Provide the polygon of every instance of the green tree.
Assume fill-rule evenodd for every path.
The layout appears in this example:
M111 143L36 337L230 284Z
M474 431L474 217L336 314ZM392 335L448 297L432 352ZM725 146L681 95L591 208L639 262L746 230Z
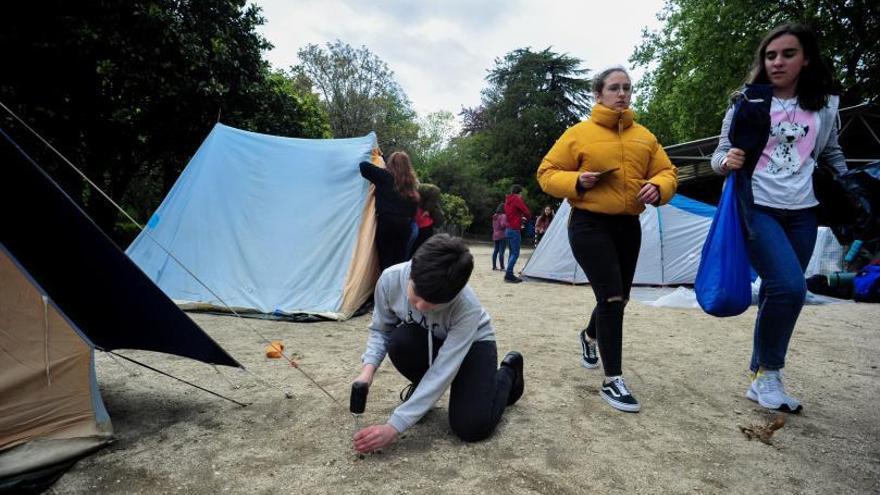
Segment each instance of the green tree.
M795 21L807 23L816 30L824 53L833 63L843 87L844 102L848 104L877 99L880 94L880 78L877 71L880 61L880 4L867 0L731 0L720 2L705 0L668 0L658 17L664 24L658 31L644 31L642 44L636 48L629 61L648 70L639 85L639 96L635 103L641 122L654 132L663 143L670 144L701 138L717 133L731 93L742 84L760 40L769 29L784 22Z
M487 77L488 87L483 90L482 104L486 128L476 133L486 136L486 162L485 170L490 183L509 177L526 187L536 199L543 196L535 178L535 172L542 158L564 130L581 120L590 110L590 83L587 69L581 68L581 60L567 55L554 53L548 48L538 52L525 48L515 50L495 61L495 65Z
M445 230L454 235L461 236L466 229L470 226L473 220L473 216L470 212L467 204L464 199L453 194L442 193L440 196L440 207L445 219Z
M471 231L485 232L491 228L491 215L515 182L526 187L524 198L532 210L551 202L536 183L535 173L545 153L567 128L581 120L590 110L590 83L579 59L552 52L549 48L538 52L523 47L496 60L487 77L488 86L483 90L481 104L474 108L463 109L459 115L463 122L460 136L450 140L447 146L428 156L419 166L421 180L429 180L446 192L462 197L473 216Z
M485 166L485 139L481 136L458 137L452 140L449 146L429 156L418 164L420 180L437 185L442 191L462 198L466 203L476 222L468 224L482 230L489 225L488 221L500 198L493 190L486 177Z
M416 116L405 93L394 78L394 74L387 64L365 47L357 48L338 40L323 46L310 44L298 51L299 64L292 68L297 77L306 82L317 91L326 110L333 135L339 138L360 136L375 130L383 151L405 150L412 154L418 138L418 127Z
M15 2L8 13L14 21L0 30L0 43L4 48L6 68L0 81L0 99L18 113L110 194L143 221L160 201L216 121L251 130L303 137L327 136L326 118L319 112L314 95L298 92L285 75L271 72L261 53L271 45L255 31L263 21L258 8L241 0L88 0L81 2ZM43 147L30 140L20 128L10 125L16 136L109 233L114 227L118 213L105 201L94 194Z
M427 114L425 117L419 119L418 124L418 140L416 146L416 153L419 158L426 158L437 153L443 149L449 144L456 133L454 115L448 111L438 111Z

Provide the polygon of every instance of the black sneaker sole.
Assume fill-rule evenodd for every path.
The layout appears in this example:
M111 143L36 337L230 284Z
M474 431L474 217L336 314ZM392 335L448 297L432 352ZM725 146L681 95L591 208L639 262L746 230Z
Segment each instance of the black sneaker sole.
M582 357L581 362L581 366L588 369L596 369L599 367L598 360L594 363L590 363L586 358Z

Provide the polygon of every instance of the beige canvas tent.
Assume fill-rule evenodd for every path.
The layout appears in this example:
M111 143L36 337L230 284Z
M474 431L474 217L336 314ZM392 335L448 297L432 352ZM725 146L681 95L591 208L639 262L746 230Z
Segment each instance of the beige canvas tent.
M98 448L110 440L112 427L95 380L93 350L62 312L13 260L7 252L0 252L0 378L0 480L18 473L37 471L70 462Z

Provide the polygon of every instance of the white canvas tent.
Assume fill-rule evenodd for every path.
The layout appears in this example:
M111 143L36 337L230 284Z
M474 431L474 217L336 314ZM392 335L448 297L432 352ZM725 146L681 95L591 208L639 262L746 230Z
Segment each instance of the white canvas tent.
M716 208L677 194L669 203L658 208L649 205L640 216L642 231L642 243L633 284L648 285L664 285L693 284L700 263L701 253ZM588 279L573 257L568 239L567 225L571 206L564 200L546 234L524 267L522 274L529 277L579 284L587 283ZM842 247L836 241L828 228L821 226L813 256L806 275L833 270L837 259L842 259Z
M336 319L347 319L370 297L378 272L373 246L375 228L373 196L369 194L370 184L359 175L358 162L378 159L375 134L349 139L296 139L252 133L218 124L210 133L152 217L147 226L125 253L171 298L179 304L225 309L224 303L236 310L283 316L312 315Z

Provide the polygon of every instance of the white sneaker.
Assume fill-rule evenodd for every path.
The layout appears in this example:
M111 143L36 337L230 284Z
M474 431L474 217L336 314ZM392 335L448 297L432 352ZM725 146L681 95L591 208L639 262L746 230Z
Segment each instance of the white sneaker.
M800 401L786 394L782 380L782 370L766 370L758 372L747 391L746 396L749 400L755 401L763 407L770 409L791 412L799 412L802 408Z

